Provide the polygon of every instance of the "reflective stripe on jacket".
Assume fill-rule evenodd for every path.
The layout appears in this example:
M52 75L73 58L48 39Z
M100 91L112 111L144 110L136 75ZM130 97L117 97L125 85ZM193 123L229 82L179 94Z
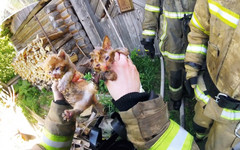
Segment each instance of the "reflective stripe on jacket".
M198 0L194 11L193 16L190 22L191 31L188 36L189 43L186 54L185 62L192 62L199 65L203 65L206 60L207 68L212 79L219 91L230 96L235 99L240 100L240 59L240 55L239 51L240 45L239 41L240 35L240 28L239 24L240 14L240 4L238 0L233 0L229 1L223 0ZM234 111L224 110L222 116L231 120L234 120L239 117L239 112ZM192 78L195 74L190 71L196 71L196 68L192 69L186 70L187 74L187 79ZM191 68L189 65L186 67Z
M223 108L222 113L221 111L220 117L225 119L228 120L240 120L240 111L228 109L227 108ZM206 104L208 103L211 98L210 95L208 95L204 94L204 91L198 86L200 85L196 85L195 90L194 88L195 96L198 99L196 100L200 100L202 101Z
M168 128L165 132L159 139L149 150L160 150L158 149L165 150L190 150L192 149L193 137L193 136L189 134L189 133L176 123L174 121L170 120L170 124Z
M49 112L46 118L45 117L45 121L42 138L40 145L35 145L35 149L40 150L38 149L55 150L69 150L71 147L73 136L75 129L75 121L69 121L63 120L62 113L67 109L71 109L73 108L69 105L58 104L52 101Z
M45 128L43 132L42 142L40 144L48 150L69 150L71 146L72 142L73 136L59 136L52 134L48 131Z
M145 11L145 16L143 24L143 38L154 38L157 32L160 37L160 39L159 48L163 56L164 56L168 59L175 61L183 61L185 57L185 53L187 45L187 37L186 39L187 32L186 34L183 28L185 28L183 24L183 21L184 23L183 17L187 15L191 15L193 11L195 3L196 0L184 0L176 1L172 0L164 1L162 5L163 5L163 12L161 12L159 0L148 0L147 2L146 0ZM159 17L160 13L162 13L161 17L159 22ZM157 29L161 29L158 32Z

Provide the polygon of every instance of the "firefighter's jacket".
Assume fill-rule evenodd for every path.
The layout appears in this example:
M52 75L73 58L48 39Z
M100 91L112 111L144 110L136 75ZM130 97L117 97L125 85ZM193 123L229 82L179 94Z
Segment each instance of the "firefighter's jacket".
M198 72L206 60L206 66L211 78L216 86L220 92L224 93L235 99L240 100L240 54L239 52L240 48L240 44L239 40L240 36L240 27L239 22L240 16L240 4L238 0L233 0L229 1L223 0L198 0L196 4L194 12L190 24L191 31L188 36L189 44L187 48L186 53L185 66L187 74L187 79L196 79L196 76L198 76Z
M71 109L73 108L69 105L65 104L58 104L52 101L49 112L45 120L44 128L42 134L43 132L43 135L40 144L35 145L32 149L33 150L69 150L72 144L73 135L75 130L75 123L74 121L70 121L68 122L64 120L63 121L62 113L67 109Z
M191 135L185 130L176 123L168 118L169 117L167 108L167 104L163 101L161 97L150 99L151 94L147 93L130 93L113 103L120 111L120 115L122 119L126 126L128 138L134 145L138 150L146 149L155 150L164 150L168 149L183 150L200 150L194 141L192 134ZM57 103L52 103L49 113L45 121L44 135L41 144L35 145L32 150L49 150L53 149L56 150L60 149L62 150L70 148L75 126L74 122L69 122L63 121L61 115L64 110L69 108L70 106L55 104Z
M192 135L185 130L175 122L169 119L169 116L167 107L167 103L165 103L161 97L149 95L148 93L129 93L121 98L117 101L113 101L114 105L118 108L121 117L126 126L127 134L128 138L134 145L138 150L165 150L169 149L180 150L199 150L199 149L194 140Z
M142 31L143 38L155 38L155 36L159 36L160 39L159 48L163 56L173 61L178 61L183 62L185 57L185 53L188 42L187 43L188 23L188 18L190 18L193 12L194 7L196 0L146 0L143 28L143 33ZM161 11L160 6L162 6L162 10Z

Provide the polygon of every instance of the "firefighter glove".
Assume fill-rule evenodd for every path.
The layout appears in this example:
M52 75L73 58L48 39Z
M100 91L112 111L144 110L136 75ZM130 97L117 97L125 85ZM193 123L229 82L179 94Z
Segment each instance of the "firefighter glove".
M141 42L141 43L144 47L145 53L152 59L154 59L155 53L154 43L154 39L143 39Z

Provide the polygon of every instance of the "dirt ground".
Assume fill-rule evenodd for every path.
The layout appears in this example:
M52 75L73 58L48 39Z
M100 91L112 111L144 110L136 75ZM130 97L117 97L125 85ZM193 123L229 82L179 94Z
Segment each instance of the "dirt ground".
M17 107L15 112L13 108L13 107L6 108L1 102L0 105L0 136L1 150L30 150L34 144L39 142L40 140L41 132L40 130L36 130L32 127L24 116L21 112L21 108Z

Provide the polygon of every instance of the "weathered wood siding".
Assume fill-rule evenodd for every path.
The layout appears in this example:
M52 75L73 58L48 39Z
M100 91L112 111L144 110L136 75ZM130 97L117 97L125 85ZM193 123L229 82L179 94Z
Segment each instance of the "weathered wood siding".
M43 31L34 17L36 15L48 36L61 32L65 32L61 37L50 39L56 50L63 48L68 54L77 53L80 59L83 57L76 44L87 54L92 51L93 48L102 44L102 40L106 34L109 36L112 42L112 47L120 47L125 46L131 51L135 49L139 49L143 52L143 47L140 42L141 38L143 17L144 17L144 10L145 0L133 0L134 10L122 13L120 11L117 0L101 0L105 6L110 17L106 14L100 0L42 0L37 4L31 5L13 16L10 27L13 34L12 41L16 48L19 51L25 47L35 39L37 34L40 37L44 37Z
M121 13L119 9L118 4L116 0L102 0L111 18L111 21L105 13L100 0L88 0L82 1L70 0L76 12L90 39L94 46L98 46L101 45L102 40L105 35L108 35L112 41L113 47L122 47L121 40L122 40L123 45L130 50L137 49L143 50L143 47L140 42L141 38L143 17L144 17L144 12L145 0L133 0L134 10L129 12ZM114 26L115 27L117 31L114 30ZM112 19L113 25L111 22ZM119 37L116 35L119 34Z

